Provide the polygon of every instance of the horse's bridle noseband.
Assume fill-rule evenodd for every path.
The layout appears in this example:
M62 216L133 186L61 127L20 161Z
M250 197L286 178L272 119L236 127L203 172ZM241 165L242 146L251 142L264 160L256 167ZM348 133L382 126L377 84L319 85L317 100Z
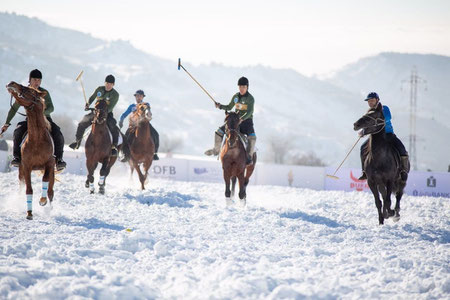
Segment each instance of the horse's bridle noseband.
M363 129L375 127L382 125L381 129L375 132L369 134L375 134L380 132L385 128L386 122L385 124L385 119L381 118L375 118L370 116L370 115L367 114L363 116L366 117L374 121L376 123L373 125L368 126L361 128ZM381 122L377 122L380 120L381 120Z
M33 111L36 104L40 102L40 97L37 96L33 94L32 93L33 99L31 100L26 99L24 96L24 95L29 94L31 94L28 90L26 92L18 93L17 92L17 97L24 99L28 101L31 101L32 103L31 105L25 106L23 105L26 110ZM13 96L11 93L10 103L10 107L14 106L13 105L12 102ZM23 116L25 116L27 115L20 112L16 112Z

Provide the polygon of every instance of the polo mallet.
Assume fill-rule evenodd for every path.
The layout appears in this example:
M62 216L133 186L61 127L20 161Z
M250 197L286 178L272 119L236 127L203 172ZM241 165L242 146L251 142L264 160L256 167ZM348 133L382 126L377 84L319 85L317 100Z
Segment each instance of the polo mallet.
M326 176L333 179L339 179L339 177L335 176L335 175L345 161L347 159L351 152L362 137L363 136L360 136L347 154L344 159L332 175L327 174Z
M179 57L178 62L178 69L179 71L181 67L198 85L210 98L217 106L218 102L214 100L214 98L207 92L205 88L203 88L201 84L187 71L181 63L181 59Z
M83 94L86 104L88 104L87 97L86 99L85 91L82 79L82 76L84 71L82 70L76 78L76 81L80 81L81 86L82 88Z

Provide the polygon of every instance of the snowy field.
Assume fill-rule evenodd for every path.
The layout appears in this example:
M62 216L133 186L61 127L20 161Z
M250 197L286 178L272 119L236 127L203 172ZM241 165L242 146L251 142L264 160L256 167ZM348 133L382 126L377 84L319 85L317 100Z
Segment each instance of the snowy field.
M52 210L38 205L41 183L34 174L34 221L25 220L26 202L24 192L18 190L17 173L0 173L1 189L0 208L0 299L144 299L161 298L168 299L382 299L450 299L450 199L405 196L402 202L401 220L397 223L387 219L385 226L379 226L373 197L366 193L350 193L267 186L249 186L246 209L236 205L226 208L222 184L180 182L152 179L146 191L139 191L136 176L134 182L129 181L128 175L108 178L106 196L90 195L84 187L85 176L60 174Z

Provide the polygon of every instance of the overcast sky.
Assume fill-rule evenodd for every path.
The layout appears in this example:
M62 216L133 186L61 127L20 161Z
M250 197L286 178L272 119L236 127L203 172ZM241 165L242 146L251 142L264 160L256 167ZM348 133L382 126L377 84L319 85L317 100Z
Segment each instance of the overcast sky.
M450 0L379 0L375 1L355 0L288 0L284 1L238 0L217 1L189 0L160 1L146 0L109 1L103 0L42 0L36 1L14 0L0 0L0 11L13 12L24 15L37 17L52 25L79 30L100 38L111 40L120 39L128 40L136 47L152 54L174 60L179 57L194 64L215 62L235 66L242 66L259 64L279 68L292 68L305 75L326 74L360 58L386 51L444 54L450 56Z

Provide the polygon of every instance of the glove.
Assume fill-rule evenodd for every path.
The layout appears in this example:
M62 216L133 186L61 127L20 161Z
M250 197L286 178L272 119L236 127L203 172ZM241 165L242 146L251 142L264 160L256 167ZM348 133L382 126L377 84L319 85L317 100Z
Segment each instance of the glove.
M220 109L221 104L217 102L216 101L215 106L216 108Z
M89 109L89 104L86 103L85 106L85 111L88 111Z
M363 137L364 135L364 129L363 129L359 131L358 134L359 137Z
M123 120L120 120L119 123L119 128L121 129L123 126Z
M10 124L6 123L2 126L1 131L2 134L4 132L9 128Z

